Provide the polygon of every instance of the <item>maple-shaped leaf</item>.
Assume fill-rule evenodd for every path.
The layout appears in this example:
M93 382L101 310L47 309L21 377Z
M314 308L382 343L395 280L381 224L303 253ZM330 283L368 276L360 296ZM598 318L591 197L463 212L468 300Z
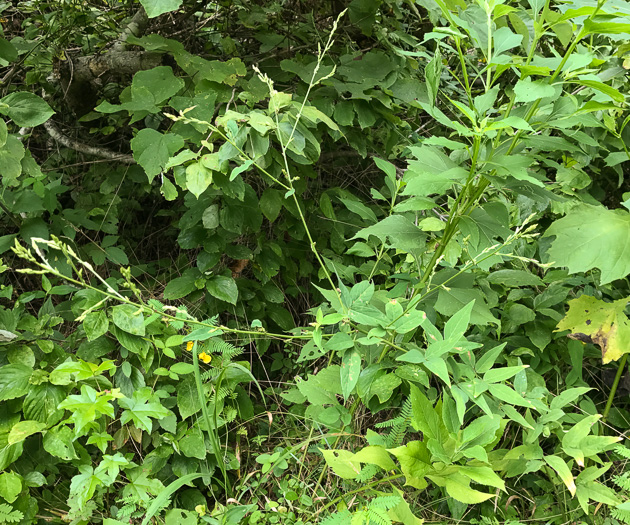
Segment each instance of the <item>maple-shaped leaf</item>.
M147 502L151 500L151 496L156 496L164 490L164 486L159 479L149 478L147 470L140 467L125 471L129 482L123 489L123 497L133 496L136 501L140 501Z
M75 425L75 433L77 436L81 434L81 430L87 425L98 418L103 414L113 418L114 416L114 406L108 402L116 397L107 391L99 392L87 385L81 386L81 395L69 395L63 402L59 404L59 409L67 409L73 412L71 419Z
M158 398L154 396L150 387L144 387L134 392L132 398L126 398L119 400L119 404L124 410L121 416L121 424L125 424L131 420L137 428L144 430L150 433L152 429L152 423L150 418L154 418L158 419L168 416L171 412L160 404Z
M583 295L568 302L569 310L564 318L557 324L557 330L571 330L570 338L599 345L602 351L603 364L617 360L625 353L630 352L630 322L624 312L629 299L622 299L609 303L590 296Z
M630 213L624 210L611 211L604 207L582 204L573 209L564 217L554 222L546 232L545 236L555 235L548 253L552 265L567 267L570 273L585 272L594 268L601 270L601 283L605 284L617 279L623 278L630 273Z

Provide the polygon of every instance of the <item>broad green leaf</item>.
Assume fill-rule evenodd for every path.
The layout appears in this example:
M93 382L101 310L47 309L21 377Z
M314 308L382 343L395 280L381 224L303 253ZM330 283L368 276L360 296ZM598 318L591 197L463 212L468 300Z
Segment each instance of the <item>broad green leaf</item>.
M143 71L139 71L134 75L131 88L132 98L135 91L142 89L146 90L151 96L151 104L159 104L171 97L184 87L184 81L174 75L170 66L159 66L149 70Z
M585 36L591 34L630 34L630 24L614 22L596 22L590 19L585 19L583 29L585 33Z
M493 35L494 54L493 58L508 50L520 45L523 38L522 35L514 34L506 25L496 30Z
M529 400L525 399L512 388L505 384L499 383L490 384L488 388L490 393L495 397L500 400L513 405L529 408L534 408L533 403Z
M238 288L234 279L226 276L217 275L212 277L207 281L206 286L207 291L213 296L222 301L224 301L235 305L238 299Z
M134 392L132 398L123 398L118 400L120 407L124 409L121 415L120 421L123 425L130 421L132 421L136 427L150 433L152 429L151 418L156 419L160 419L170 414L170 411L161 405L158 399L154 396L150 387L145 387Z
M495 496L495 494L484 493L470 488L470 480L459 473L454 473L445 477L435 476L427 476L432 480L441 486L444 486L449 496L463 503L470 504L476 504L487 500Z
M22 481L19 475L12 472L5 472L0 475L0 496L9 503L13 503L15 501L22 490Z
M575 496L576 491L576 487L574 479L568 466L565 461L561 458L552 454L551 456L544 456L544 459L549 466L556 472L562 481L567 487L572 496Z
M73 413L70 419L75 423L75 435L79 437L83 428L90 423L101 417L102 414L114 418L114 408L110 401L115 397L106 391L98 392L89 385L82 385L80 395L69 395L58 407L69 410Z
M584 463L585 457L591 457L595 456L623 439L622 437L612 436L596 436L590 435L592 427L597 423L601 416L599 415L592 415L584 418L577 423L566 432L562 439L562 449L568 455L574 458L579 466L584 467Z
M184 380L179 382L177 390L177 406L182 420L184 420L200 411L202 402L199 398L195 384L195 380L193 376L187 376Z
M435 309L441 314L447 316L453 316L472 301L475 301L475 306L471 314L470 323L477 325L485 325L492 323L499 326L500 322L494 316L485 302L483 294L480 290L476 289L453 288L447 289L440 288L438 295L438 299L435 305Z
M22 164L21 162L25 155L25 148L19 139L13 135L8 135L5 144L0 150L0 170L2 171L3 179L3 184L10 185L17 184L17 179L22 172Z
M621 92L611 86L598 81L590 80L579 80L574 83L596 90L600 92L609 97L614 101L618 103L624 103L626 97Z
M364 463L377 465L386 471L390 471L396 468L396 467L390 455L386 449L380 446L369 446L362 449L354 455L354 460Z
M389 239L391 246L406 251L413 251L423 249L425 244L426 236L411 220L401 215L392 215L371 226L361 229L351 240L358 238L362 238L368 240L370 236L376 236L383 244Z
M360 462L355 459L355 455L351 452L346 450L322 450L320 449L328 466L332 469L335 474L345 479L354 479L359 473L361 469Z
M284 200L282 194L279 190L271 188L266 188L261 195L259 205L262 212L270 222L274 222L278 216L282 208Z
M133 335L141 336L145 336L145 331L144 316L141 310L134 306L126 304L122 304L113 307L111 311L112 315L112 320L115 325L122 330Z
M534 274L523 270L502 269L489 274L486 278L491 284L499 284L508 287L535 286L543 286L544 284L541 278Z
M101 310L91 312L85 316L83 323L84 330L89 341L92 341L107 333L109 326L109 322L105 311Z
M44 123L55 113L46 102L40 97L32 93L23 91L19 91L10 94L0 99L0 103L8 105L8 109L0 107L0 113L4 114L11 118L16 125L24 127L34 127Z
M533 81L528 78L524 80L519 80L514 87L514 91L516 95L515 102L533 102L545 98L553 97L556 95L556 91L553 86L542 80Z
M411 394L412 410L413 416L411 422L412 426L417 430L423 433L428 438L435 439L441 443L442 437L446 438L447 432L441 419L441 415L433 406L426 396L414 385L410 385Z
M62 417L64 412L56 407L66 398L67 393L65 387L46 382L39 385L31 385L23 403L23 411L24 417L30 420L35 420L49 425L56 424Z
M0 401L4 401L23 396L29 391L29 380L33 372L31 368L22 364L10 364L0 367Z
M150 128L144 128L138 132L136 136L131 140L131 144L134 158L144 169L150 182L159 174L164 171L169 159L173 155L184 146L184 140L178 135L170 133L164 134Z
M3 38L0 38L0 58L8 62L12 62L18 59L18 55L17 50L13 44Z
M387 450L397 458L401 466L401 470L405 476L405 484L421 490L428 486L424 476L432 470L430 454L425 443L421 441L412 441L403 446Z
M569 310L566 315L558 324L558 330L569 330L574 334L572 338L583 340L582 336L587 336L595 344L599 345L602 351L603 364L617 360L624 354L630 352L628 344L630 340L630 323L624 311L629 299L621 299L609 303L587 295L583 295L569 301Z
M623 278L630 273L630 253L626 248L630 243L630 213L621 209L612 211L600 206L581 205L574 208L564 217L554 222L544 236L555 236L548 253L549 260L556 266L567 266L570 273L586 272L594 268L601 269L601 284L608 284L614 280Z
M184 276L173 279L167 283L163 293L164 299L171 300L179 299L186 296L197 289L195 282L197 278L193 275L184 275Z
M457 471L469 478L474 482L498 488L505 491L505 483L490 467L482 466L460 466Z
M47 427L46 423L30 420L24 420L26 421L21 421L12 427L8 437L8 444L10 445L21 442L31 435L40 432Z
M186 188L198 198L209 186L213 180L213 172L205 166L204 166L202 162L196 162L189 165L186 169Z
M509 379L515 375L519 372L530 366L527 365L520 365L522 366L517 366L494 368L489 370L485 373L483 377L483 381L490 383L495 383Z
M361 369L361 355L355 348L349 351L344 353L340 370L342 391L344 399L348 399L358 382Z
M45 451L54 456L62 459L66 461L77 458L73 443L75 437L73 431L67 426L63 425L61 426L47 431L43 439L43 447Z
M181 5L183 0L140 0L140 2L143 6L149 18L153 18L165 13L177 10Z

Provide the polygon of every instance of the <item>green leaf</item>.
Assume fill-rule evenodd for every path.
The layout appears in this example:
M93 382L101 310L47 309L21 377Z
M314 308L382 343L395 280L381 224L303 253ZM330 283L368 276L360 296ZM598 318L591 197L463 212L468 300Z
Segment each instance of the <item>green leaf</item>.
M75 437L71 429L64 425L47 431L43 439L43 447L45 451L54 456L62 459L68 461L77 457L73 443Z
M34 127L44 123L55 113L46 102L40 97L30 92L18 91L10 94L0 99L0 103L8 105L10 107L0 109L0 112L10 117L17 126L28 127Z
M136 427L149 433L152 431L152 427L151 418L160 419L169 415L171 412L160 404L158 398L155 397L150 387L145 387L134 392L132 398L123 398L118 401L119 405L124 409L122 413L120 421L123 425L132 420Z
M199 398L196 387L194 376L188 376L178 384L177 395L177 405L181 418L184 420L200 411L202 402Z
M496 30L493 36L494 54L493 58L508 50L520 45L523 38L522 35L514 34L506 25Z
M202 460L206 458L207 452L204 437L197 433L187 435L179 441L179 446L182 454L188 457L195 458Z
M133 335L141 336L145 336L145 330L144 317L141 309L131 305L125 304L112 307L112 319L115 325L122 330Z
M389 239L392 247L407 251L412 251L424 248L426 236L411 220L401 215L392 215L371 226L361 229L351 240L358 238L369 239L370 236L374 236L384 243Z
M490 273L487 277L488 282L495 284L500 284L507 287L536 286L543 286L544 282L541 278L530 272L521 270L503 269Z
M552 455L550 456L545 456L544 459L549 466L557 473L562 481L567 487L572 496L575 496L576 491L576 487L573 476L568 466L565 461L561 458L557 456Z
M344 353L340 370L342 391L344 399L348 399L358 382L361 369L361 355L355 348L349 351Z
M462 476L458 475L451 475L444 480L444 485L449 496L465 504L477 504L487 500L495 496L495 494L485 493L469 488L470 481Z
M582 204L574 208L564 217L554 222L544 235L555 237L548 252L549 259L554 266L566 266L570 273L586 272L594 268L601 269L601 284L608 284L614 280L623 278L630 273L630 251L626 250L630 243L630 213L621 209L612 211L600 206Z
M109 327L109 323L106 312L101 310L102 311L91 312L85 316L83 323L84 330L89 341L92 341L107 333Z
M328 466L332 469L335 474L345 479L354 479L360 473L360 462L354 459L355 455L351 452L346 450L322 450L320 449Z
M282 208L283 200L282 192L272 188L266 188L261 196L259 204L261 211L270 222L274 222L278 216Z
M474 481L474 482L498 488L505 491L505 483L490 467L482 466L458 466L458 472Z
M67 397L66 389L61 386L46 382L39 385L31 385L27 395L24 399L23 408L23 413L25 418L38 421L50 425L57 423L63 417L63 410L60 410L56 407Z
M184 81L174 75L170 66L159 66L149 70L139 71L134 75L131 88L132 96L132 100L135 93L142 91L150 94L150 104L159 104L166 100L174 95L184 87Z
M0 58L8 62L12 62L18 59L18 53L16 48L10 42L3 38L0 38Z
M1 474L0 475L0 496L5 499L8 503L12 503L15 501L22 490L22 484L21 477L11 472L6 472Z
M133 157L145 171L150 183L159 174L163 171L171 156L184 146L184 140L178 135L170 133L164 134L150 128L144 128L138 132L136 136L131 140L131 145L133 152Z
M403 446L387 450L397 458L401 466L401 470L405 476L405 484L421 490L428 486L424 476L432 470L431 459L430 454L425 443L421 441L412 441Z
M556 91L553 86L542 80L533 81L529 78L522 80L518 80L514 88L515 96L515 102L533 102L542 99L556 96Z
M163 293L164 299L171 300L179 299L186 296L197 289L195 282L197 278L193 275L184 275L184 276L173 279L167 283Z
M226 276L216 275L209 279L206 284L206 288L210 294L218 299L235 305L238 299L238 288L234 279Z
M8 437L8 444L11 445L21 442L31 435L40 432L47 427L46 423L30 420L24 420L26 421L21 421L12 427Z
M27 393L29 389L29 380L33 372L31 368L25 365L19 364L9 364L0 368L0 401L4 401L20 397Z
M145 10L148 17L153 18L165 13L177 10L181 5L183 0L140 0L140 2L143 6Z
M435 305L435 309L441 314L447 316L453 316L473 300L475 301L475 306L471 314L470 323L477 325L486 325L490 323L500 325L499 321L494 317L485 301L483 294L480 290L476 289L453 288L445 289L441 288L438 293L438 299Z
M391 457L386 449L380 446L369 446L362 449L355 454L354 460L364 463L376 465L386 471L394 470L396 467Z
M213 172L209 169L200 161L190 164L186 169L186 188L198 198L209 186L213 180Z
M73 412L71 419L75 425L75 435L80 435L83 428L91 422L101 417L102 414L114 418L114 406L108 402L114 398L109 392L98 392L88 384L81 387L81 394L68 396L59 406L58 408L67 409Z
M624 312L629 298L622 299L609 303L587 295L583 295L569 301L569 310L566 315L558 324L558 330L569 330L574 333L590 337L593 343L599 345L602 351L602 358L604 364L614 360L618 360L623 354L630 352L628 345L630 338L630 321Z

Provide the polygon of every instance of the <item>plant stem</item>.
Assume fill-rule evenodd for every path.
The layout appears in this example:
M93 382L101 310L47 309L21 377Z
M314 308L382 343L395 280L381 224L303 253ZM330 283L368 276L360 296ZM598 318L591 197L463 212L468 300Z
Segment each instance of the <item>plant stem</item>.
M625 367L628 356L627 352L622 357L619 363L618 369L609 393L608 399L602 416L602 423L606 421L608 415L612 405L622 374Z
M205 394L202 383L197 350L198 348L198 342L194 341L192 352L193 357L194 374L198 398L201 404L202 413L207 427L207 431L215 457L224 480L224 486L227 498L232 497L232 491L224 460L221 454L221 448L218 440L216 424L212 426L212 422L208 413ZM218 388L215 394L215 408L217 402Z

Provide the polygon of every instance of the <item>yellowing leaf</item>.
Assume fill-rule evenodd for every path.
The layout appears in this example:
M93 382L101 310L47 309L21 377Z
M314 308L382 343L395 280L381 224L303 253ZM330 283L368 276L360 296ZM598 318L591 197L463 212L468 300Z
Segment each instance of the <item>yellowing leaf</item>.
M571 330L570 338L599 345L602 351L603 364L619 359L625 353L630 352L628 341L630 341L630 323L624 312L628 299L622 299L609 303L590 296L583 295L578 298L569 301L569 310L565 317L558 325L557 330Z

